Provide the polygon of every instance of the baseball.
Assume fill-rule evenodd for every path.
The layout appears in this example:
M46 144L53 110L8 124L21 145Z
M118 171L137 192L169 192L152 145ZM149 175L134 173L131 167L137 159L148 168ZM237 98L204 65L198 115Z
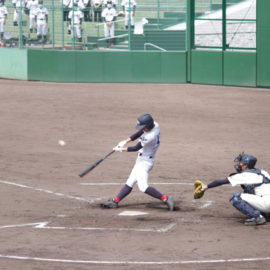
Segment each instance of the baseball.
M64 140L60 140L58 141L59 145L64 146L66 145L66 142Z

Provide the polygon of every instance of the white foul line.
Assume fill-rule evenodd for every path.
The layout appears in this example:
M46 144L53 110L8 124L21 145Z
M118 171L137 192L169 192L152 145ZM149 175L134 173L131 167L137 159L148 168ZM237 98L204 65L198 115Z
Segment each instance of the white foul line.
M166 265L189 264L199 264L222 263L243 262L270 261L270 257L260 258L245 258L225 259L207 260L181 261L155 261L157 262L151 261L108 261L86 260L54 259L50 258L30 257L24 256L6 255L0 254L0 258L12 259L23 260L40 261L55 262L84 264L98 264L121 265L125 265L123 264L130 265Z
M118 183L112 182L114 183L80 183L80 185L84 185L88 186L86 185L93 186L101 186L118 185L123 185L123 183ZM194 185L193 183L189 183L177 182L172 183L164 182L152 182L149 184L160 185Z
M63 193L55 192L52 191L39 188L37 188L21 184L18 184L14 182L12 182L0 180L0 183L5 184L11 185L19 187L33 190L46 193L51 194L62 197L75 200L84 201L91 203L102 200L102 198L88 199L73 196L64 194Z
M173 228L176 224L174 223L169 224L166 226L162 228L158 229L144 228L146 229L128 228L113 228L91 227L64 227L46 226L50 223L48 222L40 222L36 223L32 223L20 224L10 225L0 226L0 229L6 229L13 228L26 227L30 226L34 228L42 229L61 230L90 230L109 231L126 231L145 232L154 232L163 233L167 232Z

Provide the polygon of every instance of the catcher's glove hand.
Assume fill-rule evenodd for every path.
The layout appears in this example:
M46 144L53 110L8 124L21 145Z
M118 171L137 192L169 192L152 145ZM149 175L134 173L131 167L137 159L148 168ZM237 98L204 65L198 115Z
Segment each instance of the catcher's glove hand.
M197 179L194 183L194 191L193 196L194 194L194 199L199 199L203 197L204 193L204 191L202 191L202 188L204 184L202 181L198 180Z

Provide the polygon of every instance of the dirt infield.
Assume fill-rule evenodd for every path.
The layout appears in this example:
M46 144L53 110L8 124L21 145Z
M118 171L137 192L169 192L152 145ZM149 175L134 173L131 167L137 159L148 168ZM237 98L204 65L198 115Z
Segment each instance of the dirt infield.
M270 131L270 90L260 89L191 85L117 84L62 84L0 80L0 156L1 160L0 195L0 269L42 270L55 269L75 270L90 269L141 269L145 270L208 269L270 269L269 236L270 223L255 228L242 225L245 217L231 207L227 198L237 189L227 186L209 190L202 200L192 199L193 181L198 178L206 182L226 176L233 171L233 158L242 151L258 156L258 167L270 171L269 135ZM78 174L90 164L110 151L113 146L133 133L137 115L149 111L161 125L161 144L154 169L150 176L150 183L164 193L172 195L176 201L176 211L170 213L162 203L140 192L137 187L121 204L119 209L105 210L100 208L99 204L115 195L128 176L136 157L136 153L115 153L84 178L79 178ZM140 211L145 215L131 216L120 215L125 211ZM57 140L65 140L66 146L60 146Z

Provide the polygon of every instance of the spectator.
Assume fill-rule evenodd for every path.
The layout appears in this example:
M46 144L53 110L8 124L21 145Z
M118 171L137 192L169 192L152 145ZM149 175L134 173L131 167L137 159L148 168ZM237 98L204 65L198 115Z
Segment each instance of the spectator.
M69 13L68 17L70 26L70 30L73 38L80 42L82 41L82 24L83 14L79 7L78 8L78 3L74 2L73 7L73 8Z
M44 43L46 42L47 38L48 20L48 10L43 5L43 0L39 0L39 4L37 9L36 10L36 18L37 32L37 36L38 40L40 40Z
M102 15L101 17L103 2L103 0L93 0L92 3L92 7L93 17L95 22L101 22L102 20Z
M92 15L91 4L91 0L83 0L84 7L83 11L84 17L84 21L86 21L87 22L92 20L92 16L90 15Z
M61 0L63 13L63 21L68 21L68 15L70 8L69 10L69 6L71 2L71 0Z
M117 14L117 13L113 5L112 1L108 0L105 7L102 12L102 16L104 23L104 32L105 38L109 38L107 39L106 40L107 46L108 48L111 44L115 44L115 42L113 38L115 34L114 35L115 27L115 22Z
M136 7L136 1L134 0L122 0L121 6L122 6L125 17L124 22L126 31L128 28L130 24L132 30L133 28L134 30L134 19Z
M27 3L27 7L29 10L29 27L30 33L33 33L33 29L37 30L36 29L36 21L35 23L36 11L37 9L39 4L38 0L29 0Z
M18 26L18 23L19 21L22 22L22 19L26 5L26 0L12 0L12 3L15 9L14 11L13 20L13 24L14 26Z
M0 0L0 40L3 40L4 38L4 28L6 23L8 12L6 6L4 5L4 1Z

